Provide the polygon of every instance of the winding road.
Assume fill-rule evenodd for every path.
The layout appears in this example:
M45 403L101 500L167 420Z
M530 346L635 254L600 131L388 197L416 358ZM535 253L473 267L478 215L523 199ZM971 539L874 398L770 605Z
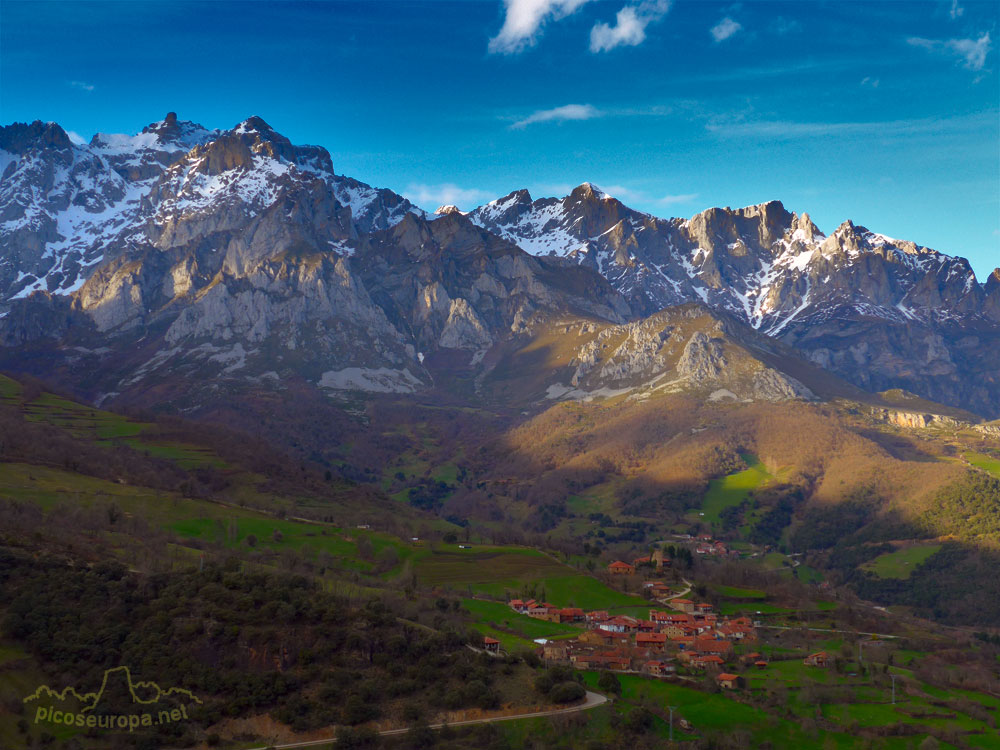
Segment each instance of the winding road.
M499 722L522 719L542 717L579 712L592 709L604 704L608 701L607 697L598 693L587 691L585 700L581 703L565 708L519 714L490 717L453 722L446 725L442 723L429 725L431 729L440 729L446 726L452 727ZM289 750L293 748L300 748L313 747L336 742L336 736L326 738L285 744L273 744L251 748L247 750ZM404 734L410 731L409 727L378 732L379 736L391 736Z

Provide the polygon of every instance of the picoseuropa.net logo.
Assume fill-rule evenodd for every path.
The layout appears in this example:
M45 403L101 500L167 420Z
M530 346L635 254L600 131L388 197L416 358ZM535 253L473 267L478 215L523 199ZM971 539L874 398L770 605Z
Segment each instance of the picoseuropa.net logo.
M42 723L87 729L121 732L129 732L188 719L188 709L191 704L201 704L201 700L184 688L162 689L156 682L133 681L130 669L126 665L105 670L100 688L95 692L79 693L72 685L59 692L44 684L23 700L37 725Z

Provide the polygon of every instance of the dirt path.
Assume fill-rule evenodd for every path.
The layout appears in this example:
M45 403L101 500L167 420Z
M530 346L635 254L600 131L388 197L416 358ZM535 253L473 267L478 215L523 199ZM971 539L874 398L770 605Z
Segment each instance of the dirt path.
M454 722L447 725L451 727L498 722L529 718L543 717L555 715L572 713L589 710L606 703L608 699L603 695L587 690L585 702L565 708L519 714L491 717ZM312 747L336 742L336 736L327 738L286 744L274 744L251 748L248 750L279 750ZM387 736L400 735L409 732L409 727L378 732L379 736ZM431 724L430 729L442 729L446 724Z

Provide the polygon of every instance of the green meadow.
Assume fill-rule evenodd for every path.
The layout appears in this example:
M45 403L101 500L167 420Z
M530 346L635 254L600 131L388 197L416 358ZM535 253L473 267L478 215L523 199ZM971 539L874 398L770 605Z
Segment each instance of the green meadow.
M863 570L869 570L879 577L885 579L904 579L909 578L913 571L930 557L942 549L942 544L926 544L911 546L880 555L873 560L861 566Z
M972 465L990 473L995 477L1000 478L1000 459L996 458L981 453L969 451L963 454L965 459Z
M467 550L442 548L420 555L414 564L414 571L421 583L450 588L502 600L525 596L547 601L562 607L576 606L586 610L640 607L648 611L649 603L644 599L615 590L595 578L577 571L536 550L516 547L475 547Z
M764 485L773 478L757 457L751 454L744 454L743 457L748 465L747 469L711 481L707 492L702 502L701 511L704 515L699 517L706 523L715 526L721 523L720 515L726 508L739 506L748 497L750 492Z

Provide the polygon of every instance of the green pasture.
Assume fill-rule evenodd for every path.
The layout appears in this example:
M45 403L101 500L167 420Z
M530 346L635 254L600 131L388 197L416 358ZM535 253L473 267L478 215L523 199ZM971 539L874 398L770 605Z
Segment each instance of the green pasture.
M881 578L904 579L908 578L917 567L942 548L942 544L925 544L911 546L880 555L873 560L861 566L863 570L871 571Z
M723 585L714 585L711 589L721 596L731 599L745 599L762 600L767 598L767 593L762 590Z
M415 562L414 571L422 584L449 587L504 600L510 597L529 597L550 602L561 607L576 606L587 610L638 607L648 610L650 604L640 597L619 592L593 577L579 573L534 549L511 547L475 547L467 550L437 549L420 556Z
M720 513L727 508L738 506L746 499L751 491L764 485L773 478L757 457L751 454L744 454L743 457L748 465L747 469L711 481L700 510L705 514L699 518L714 527L720 523Z
M483 624L531 640L538 638L552 638L560 636L576 636L582 632L582 628L568 624L548 622L515 612L507 604L467 598L461 602L475 619L477 624Z
M1000 478L1000 459L995 458L981 453L969 451L964 453L963 457L972 465L990 473L995 477Z

